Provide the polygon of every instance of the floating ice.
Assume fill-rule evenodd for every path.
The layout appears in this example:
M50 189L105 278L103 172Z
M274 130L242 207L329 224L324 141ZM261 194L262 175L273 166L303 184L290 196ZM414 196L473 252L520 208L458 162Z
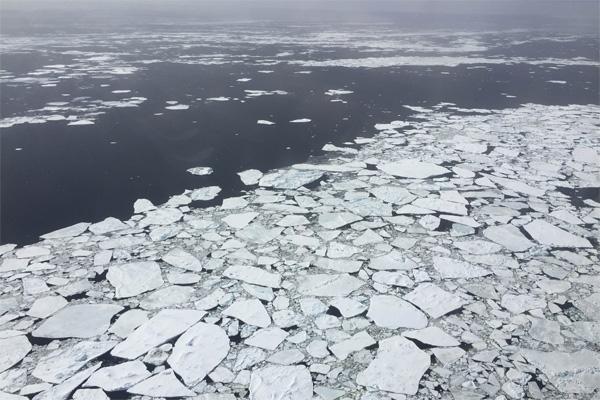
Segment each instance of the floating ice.
M185 110L189 109L190 106L189 105L181 104L178 104L174 105L166 106L165 109L170 110Z

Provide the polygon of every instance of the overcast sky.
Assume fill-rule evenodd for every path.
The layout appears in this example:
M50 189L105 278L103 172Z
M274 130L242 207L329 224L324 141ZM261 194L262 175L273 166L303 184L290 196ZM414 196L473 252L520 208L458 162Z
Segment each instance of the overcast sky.
M42 29L51 30L75 26L91 28L101 28L148 24L208 22L250 20L309 22L324 21L341 22L393 22L407 27L438 28L484 27L495 28L536 28L577 29L598 32L599 0L395 0L391 1L375 0L195 0L0 0L2 31L7 32Z

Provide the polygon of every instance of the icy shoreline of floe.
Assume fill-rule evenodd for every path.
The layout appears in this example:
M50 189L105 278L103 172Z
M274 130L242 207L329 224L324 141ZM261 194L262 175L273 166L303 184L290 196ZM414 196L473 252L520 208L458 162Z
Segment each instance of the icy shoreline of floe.
M228 400L238 398L341 399L468 398L562 398L573 395L588 399L600 386L600 354L593 349L600 343L600 277L597 234L600 223L600 204L590 199L572 203L558 188L600 187L598 106L546 106L527 104L520 108L463 115L418 108L413 120L377 124L374 138L357 138L358 148L327 145L331 161L321 164L302 164L271 172L243 171L239 178L253 186L244 196L226 199L221 206L191 210L188 203L216 198L221 188L209 187L186 191L158 207L146 200L137 200L134 215L128 222L110 218L95 224L83 223L44 235L44 241L23 248L1 245L0 390L15 396L34 395L34 399L104 399L114 392L129 392L134 400L146 396ZM189 173L211 173L205 167Z

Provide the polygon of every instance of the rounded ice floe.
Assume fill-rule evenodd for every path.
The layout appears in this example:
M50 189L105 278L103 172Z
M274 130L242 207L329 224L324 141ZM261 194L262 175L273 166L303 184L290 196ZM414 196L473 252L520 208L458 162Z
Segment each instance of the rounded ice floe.
M367 317L374 321L377 326L390 329L406 328L417 329L421 329L427 326L428 320L425 314L409 303L393 295L376 295L371 298L369 307Z
M145 396L156 397L187 397L196 396L196 393L190 390L178 380L173 371L170 369L161 372L139 383L127 390L128 393L136 394Z
M200 322L186 331L175 343L171 356L167 359L169 364L188 386L193 386L198 383L216 367L228 354L230 347L229 339L226 333L221 327L211 324Z
M237 300L221 313L224 315L234 317L248 324L264 328L268 327L271 323L271 319L266 309L258 299L252 299L248 300Z
M260 329L247 339L246 339L244 343L250 346L258 347L267 350L275 350L285 339L289 334L289 333L282 329L278 327L271 327L267 328Z
M515 225L497 225L488 227L483 231L483 235L488 239L501 245L511 251L517 252L521 252L525 251L534 245Z
M129 228L129 225L122 222L118 219L113 217L109 217L97 223L96 223L89 226L89 230L96 235L101 235L112 232Z
M531 222L523 227L533 238L533 239L542 244L555 247L576 248L591 248L592 244L586 239L575 235L569 232L550 224L543 220L538 219Z
M274 172L263 176L259 181L259 185L263 187L272 187L278 189L296 189L314 182L318 180L323 176L323 172L319 171L304 171L292 169L287 169Z
M171 265L177 268L198 272L203 271L202 262L198 258L186 251L178 247L171 250L166 254L162 256L162 260Z
M433 318L438 318L462 307L466 302L456 294L445 291L439 287L432 283L423 283L415 289L403 297L408 301L415 305L428 314Z
M119 265L110 266L106 276L111 285L115 287L116 291L116 298L124 298L136 296L142 293L156 289L161 286L163 283L160 267L157 262L149 261L136 262Z
M441 329L437 327L428 327L423 329L403 332L402 336L407 338L416 340L421 343L432 346L439 347L450 347L459 346L460 342L450 335L445 332Z
M469 279L491 275L492 272L484 268L471 264L467 262L446 257L433 256L433 265L435 270L440 274L443 279Z
M77 120L69 122L67 125L70 126L78 126L93 125L96 123L92 120L86 119L80 119L82 120Z
M313 399L313 384L311 375L308 369L304 366L271 366L253 371L251 376L249 389L251 400L275 399L296 400L309 400Z
M410 203L417 198L405 188L401 186L387 185L383 185L381 186L377 186L369 190L374 196L386 202L398 205L402 205Z
M340 95L351 94L355 92L351 90L341 89L330 89L325 92L325 95L332 96L338 96Z
M417 393L421 378L430 366L430 356L426 353L418 348L414 343L400 336L394 336L380 341L377 355L366 369L358 374L356 381L359 385L394 393L413 395Z
M61 296L47 296L38 299L35 301L27 312L27 315L37 318L43 319L53 314L64 307L68 304L67 300Z
M251 284L268 287L276 288L280 287L282 278L280 274L266 271L260 268L250 266L234 265L229 267L223 272L223 276L233 279L240 280Z
M74 225L57 230L40 236L43 239L60 239L74 237L78 236L87 230L90 225L89 223L79 223Z
M193 167L195 168L190 168L186 170L189 173L193 175L202 176L209 175L213 173L213 169L210 167Z
M120 315L119 317L112 325L108 331L122 338L125 338L139 326L148 321L148 313L149 312L137 309L132 309Z
M348 212L340 212L336 213L323 213L319 215L318 220L319 224L323 227L327 229L335 229L340 228L353 223L362 219L362 217L356 215Z
M134 361L126 362L112 366L102 368L93 373L83 386L86 387L98 387L108 392L123 391L128 389L141 381L146 379L152 375L141 361L136 360Z
M540 351L527 349L523 349L519 352L530 364L543 372L548 378L551 383L562 393L592 393L600 387L600 375L599 371L600 361L600 353L585 349L573 352L545 351Z
M32 346L27 337L20 335L0 340L0 373L3 372L19 362L32 350Z
M157 290L144 297L140 302L140 307L146 310L155 310L175 306L183 303L187 303L195 291L194 288L174 285L172 285Z
M351 354L358 351L376 344L376 342L366 331L362 331L357 333L351 337L345 340L341 341L329 346L329 350L340 360L344 360Z
M411 259L407 257L402 253L396 250L392 250L392 251L384 255L372 258L369 262L369 268L376 270L411 270L419 266Z
M236 229L241 229L248 225L251 221L255 219L259 214L255 212L250 212L246 213L236 214L231 214L222 219L229 227Z
M70 378L88 363L94 360L108 352L117 344L117 341L82 341L70 346L64 346L41 357L38 361L36 366L32 372L33 376L46 382L53 383L60 383Z
M174 105L166 106L165 109L170 110L185 110L189 109L190 106L189 105L181 104L176 104Z
M255 169L251 169L249 170L243 171L238 173L239 176L242 181L245 185L254 185L258 183L261 178L262 178L263 174L261 171Z
M117 345L111 352L113 356L130 360L135 359L152 349L178 336L200 320L207 313L203 311L193 310L178 310L166 309L160 311L153 317L141 325L122 342Z
M46 320L36 329L32 333L33 337L52 338L91 338L103 334L109 328L112 317L121 311L123 307L112 304L78 304L63 308Z
M145 227L151 225L169 225L180 220L183 216L182 212L175 208L166 208L162 209L157 209L148 211L145 218L141 220L138 224L139 227Z
M190 198L194 201L209 201L217 197L219 193L223 190L218 186L209 186L193 190L190 194Z
M141 213L156 209L156 205L155 207L150 200L146 199L139 199L134 202L134 213Z
M364 285L363 281L348 274L317 274L313 275L300 276L298 279L298 285L297 289L301 294L320 297L327 297L346 296Z
M444 167L428 162L424 162L414 159L407 159L395 162L390 162L376 165L378 169L390 175L404 178L423 179L439 176L451 173L451 171Z

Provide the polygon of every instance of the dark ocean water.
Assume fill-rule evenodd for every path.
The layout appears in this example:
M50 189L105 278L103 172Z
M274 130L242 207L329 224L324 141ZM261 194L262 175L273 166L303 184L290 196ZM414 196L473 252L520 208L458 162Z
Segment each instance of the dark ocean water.
M561 105L572 104L598 104L598 66L589 65L540 65L514 63L443 66L396 66L380 68L311 67L272 60L334 59L390 56L389 50L364 52L360 47L328 46L325 39L317 45L277 43L277 34L271 34L271 40L247 41L241 36L235 44L230 40L218 45L212 38L208 47L201 44L210 35L205 30L194 37L194 43L170 37L167 48L164 41L136 37L135 41L97 37L65 47L92 54L127 52L119 58L135 65L141 59L159 59L130 74L122 75L103 72L86 73L87 64L80 66L83 75L58 80L56 86L44 87L38 83L20 83L6 79L0 84L2 118L6 118L41 109L50 102L65 101L72 105L97 99L108 101L137 96L148 99L137 107L109 108L95 117L95 125L68 126L64 120L37 124L18 124L0 129L1 149L1 243L34 243L41 234L82 221L95 222L109 216L125 219L131 215L134 200L145 197L158 204L172 195L203 186L219 185L223 190L219 199L238 194L244 189L236 173L253 167L265 171L323 155L322 146L330 142L339 146L359 136L369 137L375 133L374 124L400 119L410 120L411 110L404 105L430 107L445 102L464 108L500 109L530 103ZM501 32L477 37L480 43L496 43L493 48L475 52L480 57L586 58L597 59L598 39L585 35L565 41L542 40L516 44L519 38L531 39L529 33L512 34L508 41ZM48 65L79 63L76 55L57 49L55 37L50 52L34 46L41 38L25 38L21 51L15 42L2 56L2 70L13 76L26 76ZM209 55L214 62L222 52L226 61L215 65L181 63L169 61L181 54L179 44L192 56ZM211 176L192 176L185 169L206 165L215 169ZM245 99L245 89L288 92ZM347 89L354 93L338 96L345 102L331 102L337 97L325 95L328 89ZM191 106L187 110L165 111L166 100ZM430 42L442 46L451 46L443 34ZM206 101L220 95L245 101ZM310 117L311 123L293 124L289 120ZM275 126L257 125L259 119L274 121ZM433 55L433 51L412 51L410 55ZM126 95L110 93L114 90L131 90ZM238 82L239 78L252 78L250 82Z

